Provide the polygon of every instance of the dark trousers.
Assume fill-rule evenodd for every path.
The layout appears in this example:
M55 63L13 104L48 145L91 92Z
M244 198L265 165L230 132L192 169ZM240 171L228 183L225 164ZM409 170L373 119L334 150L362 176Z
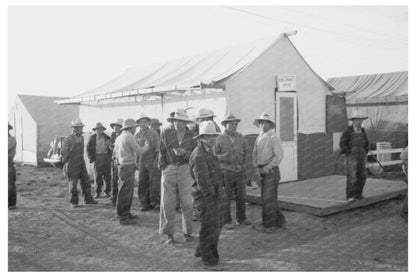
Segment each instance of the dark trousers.
M79 200L78 196L78 192L77 185L79 181L80 183L82 195L84 196L84 201L87 205L89 203L93 200L92 197L91 192L90 179L86 168L84 163L83 165L76 168L72 168L69 172L68 170L68 176L69 188L71 196L70 201L71 204L78 204Z
M245 207L245 199L246 195L245 178L244 172L235 172L224 170L225 188L225 192L226 194L224 206L224 224L232 223L231 208L231 197L235 191L236 207L236 218L238 222L242 222L242 221L246 220Z
M201 254L202 260L205 265L214 265L218 264L219 260L218 247L218 242L222 226L221 211L221 205L220 199L214 196L210 196L206 197L202 197L195 201L197 207L200 213L201 228L199 235L199 244L195 250Z
M347 155L346 158L346 197L351 198L358 197L362 195L363 189L366 182L367 175L366 170L366 157L363 155Z
M111 164L111 174L112 192L112 201L115 205L117 199L118 191L118 185L119 181L118 174L118 169L117 164L113 161Z
M96 159L94 162L94 175L95 179L96 191L97 194L101 193L103 185L103 180L105 183L105 194L109 194L111 190L111 161L110 157L106 154L98 154L96 155Z
M120 188L119 186L119 191L117 197L116 206L117 214L120 219L124 219L129 217L133 197L134 187L134 182L136 166L133 164L129 165L119 165L118 170L119 182Z
M155 168L152 164L148 165L141 162L139 165L139 173L138 190L138 194L139 200L142 206L145 207L160 205L160 185L161 175L159 170Z
M15 183L16 179L16 170L14 166L13 165L9 165L8 168L8 207L12 207L16 206L16 187Z
M278 204L278 187L280 179L280 175L279 168L275 166L269 174L260 174L261 193L262 205L262 222L264 227L269 228L275 226L282 226L285 222L285 218Z

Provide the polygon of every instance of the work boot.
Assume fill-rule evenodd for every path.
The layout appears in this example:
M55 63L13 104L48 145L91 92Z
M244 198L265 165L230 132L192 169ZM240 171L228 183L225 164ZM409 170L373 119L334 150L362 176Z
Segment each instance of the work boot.
M94 197L96 199L101 198L101 196L99 192L97 192Z
M173 244L174 243L174 239L173 235L168 235L168 238L166 242L168 244Z
M251 225L251 222L249 220L245 219L246 220L240 221L239 220L238 224L243 225Z
M184 235L186 242L191 242L193 239L192 235L186 234L184 234Z
M88 201L84 204L97 204L98 202L96 200L92 199Z
M72 204L69 206L73 209L78 207L78 204Z

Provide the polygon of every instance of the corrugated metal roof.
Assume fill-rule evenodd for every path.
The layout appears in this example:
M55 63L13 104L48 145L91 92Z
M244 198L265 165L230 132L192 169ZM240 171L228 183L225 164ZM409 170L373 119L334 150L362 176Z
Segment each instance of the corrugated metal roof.
M50 97L46 96L26 95L21 95L19 94L17 95L38 126L47 124L54 125L58 123L68 123L69 126L72 119L73 120L79 116L79 108L76 106L70 106L60 105L54 104L54 101L66 99L65 97Z
M283 35L276 37L261 39L248 43L241 44L197 55L177 59L163 63L137 67L127 69L123 74L103 85L80 95L75 97L80 98L96 95L157 87L191 87L200 85L201 83L214 85L219 83L224 79L231 76L245 67L281 38Z
M408 72L406 71L400 72L384 73L367 75L329 78L327 82L337 90L334 92L342 92L347 94L347 102L351 103L368 102L394 102L400 100L407 100L408 92Z

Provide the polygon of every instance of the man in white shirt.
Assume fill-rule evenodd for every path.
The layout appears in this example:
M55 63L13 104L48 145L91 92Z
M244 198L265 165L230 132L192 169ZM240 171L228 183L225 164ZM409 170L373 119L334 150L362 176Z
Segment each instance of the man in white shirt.
M266 232L271 232L273 227L283 227L285 223L285 218L278 205L278 186L280 179L279 165L283 158L283 149L281 145L280 139L277 134L275 134L273 130L276 126L276 125L267 113L262 113L259 118L254 121L255 126L260 127L261 131L255 142L253 153L253 166L259 171L261 187L261 196L263 204L262 209L262 224L256 228L259 230Z
M126 119L123 124L122 133L117 138L115 142L114 152L119 164L118 168L119 184L119 191L117 196L116 207L117 214L121 225L129 225L134 224L133 220L137 218L137 216L131 214L130 210L133 197L135 171L137 166L136 163L137 158L141 156L149 147L148 143L146 141L144 146L139 145L133 135L135 132L138 125L134 119Z

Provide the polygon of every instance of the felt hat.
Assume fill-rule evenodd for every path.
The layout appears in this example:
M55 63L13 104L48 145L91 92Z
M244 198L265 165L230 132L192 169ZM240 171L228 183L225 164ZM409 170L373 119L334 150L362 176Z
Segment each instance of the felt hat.
M203 135L220 135L221 133L216 131L216 129L215 125L213 121L204 121L199 124L199 135L195 136L194 139L198 138Z
M97 124L96 122L96 127L91 129L94 131L95 131L95 130L100 128L104 130L106 130L106 129L103 125L102 123L98 122Z
M231 122L235 121L240 122L240 119L236 118L231 112L228 112L225 116L224 120L220 123L225 126L227 122Z
M116 124L117 125L121 127L123 127L123 119L120 119L120 118L115 121L117 122L111 123L110 122L110 126L113 130Z
M260 121L268 121L272 124L272 128L275 128L276 126L275 122L274 122L269 114L265 112L263 112L260 116L259 118L255 119L254 123L253 124L258 127L259 127Z
M212 110L204 108L200 108L202 109L199 109L195 117L196 119L200 118L215 117L214 112Z
M160 126L163 124L156 118L152 118L151 121L150 125L151 124L152 125L156 125Z
M185 110L183 109L177 109L177 110L172 118L172 116L168 118L167 117L167 121L173 123L173 121L178 120L183 121L187 123L193 122L190 120Z
M358 119L366 119L369 117L357 111L353 111L352 115L348 118L349 120Z
M77 119L71 122L71 127L83 127L85 126L81 121L80 119Z
M138 122L142 119L146 119L148 122L149 124L151 122L151 118L146 116L145 114L141 113L139 117L136 121L136 123L140 123Z
M130 128L139 126L134 119L129 118L127 119L123 122L123 128L122 126L121 130L125 130Z

